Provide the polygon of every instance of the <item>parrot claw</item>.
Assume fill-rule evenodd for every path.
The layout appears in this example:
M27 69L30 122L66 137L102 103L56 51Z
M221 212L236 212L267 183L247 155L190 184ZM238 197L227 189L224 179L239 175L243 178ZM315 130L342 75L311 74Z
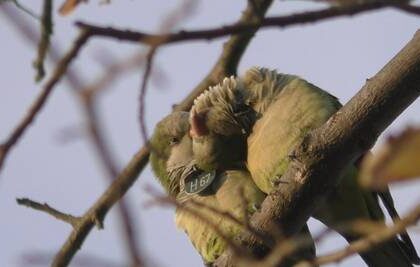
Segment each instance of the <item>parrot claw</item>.
M279 186L281 184L288 184L288 181L284 181L280 179L282 179L282 176L280 175L276 175L272 181L271 182L272 186L275 187Z

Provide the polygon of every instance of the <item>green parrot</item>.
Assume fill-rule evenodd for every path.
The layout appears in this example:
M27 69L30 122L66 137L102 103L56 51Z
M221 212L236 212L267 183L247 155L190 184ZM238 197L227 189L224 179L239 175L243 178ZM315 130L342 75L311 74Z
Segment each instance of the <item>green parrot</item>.
M296 76L277 73L276 71L254 67L247 71L243 77L239 78L232 77L226 78L218 85L210 88L196 99L190 113L190 135L193 139L193 152L197 167L205 171L223 169L228 157L234 154L234 159L240 160L241 156L235 154L235 151L245 151L246 165L256 185L267 194L281 184L281 178L289 165L292 149L301 142L309 131L320 126L341 107L337 98L308 82ZM399 218L388 190L381 193L371 192L360 188L356 180L357 168L353 164L348 167L335 190L312 216L338 232L349 242L359 239L363 235L359 232L342 226L355 220L363 219L384 223L384 215L379 205L378 194L392 217ZM398 237L366 253L360 255L368 265L373 267L410 266L420 263L420 260L408 235L405 231Z
M189 134L189 112L176 112L167 116L157 124L150 142L151 151L150 158L152 168L161 184L169 195L177 199L189 210L177 209L175 215L175 220L177 227L185 231L193 245L202 257L204 262L211 265L226 248L226 242L214 228L215 225L226 238L233 239L241 231L241 227L219 214L206 207L211 207L217 210L229 213L244 223L258 208L266 195L255 185L246 168L239 166L228 168L222 171L197 174L192 152L192 140ZM315 254L315 248L312 241L301 253L307 258L312 258ZM302 232L305 238L311 238L307 226ZM188 200L202 203L205 207L194 203Z

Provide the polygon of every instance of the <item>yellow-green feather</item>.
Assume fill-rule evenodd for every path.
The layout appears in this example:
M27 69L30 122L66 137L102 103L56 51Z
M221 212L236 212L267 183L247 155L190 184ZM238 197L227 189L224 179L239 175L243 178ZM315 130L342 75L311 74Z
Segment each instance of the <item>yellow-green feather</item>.
M313 85L296 77L293 79L289 79L287 84L282 84L283 87L278 91L278 95L273 96L275 99L265 110L262 116L254 125L253 130L248 139L248 158L247 160L248 168L254 180L261 190L268 194L273 188L273 183L277 176L281 176L287 168L289 160L288 156L292 150L303 138L309 131L322 125L330 116L336 112L339 105L336 99Z
M221 173L217 178L212 188L216 193L205 196L195 195L190 197L195 201L203 203L206 206L210 206L220 211L227 212L244 223L249 219L244 217L245 214L251 215L256 211L255 207L258 207L265 198L265 194L259 190L253 182L248 172L239 170L233 170ZM228 238L233 239L241 229L241 227L228 219L205 208L196 206L186 200L185 205L201 216L205 218L204 221L190 212L181 209L176 211L176 225L187 233L193 245L207 263L213 262L226 249L226 243L217 233L213 227L215 224L219 229ZM240 196L240 190L243 190L244 200Z

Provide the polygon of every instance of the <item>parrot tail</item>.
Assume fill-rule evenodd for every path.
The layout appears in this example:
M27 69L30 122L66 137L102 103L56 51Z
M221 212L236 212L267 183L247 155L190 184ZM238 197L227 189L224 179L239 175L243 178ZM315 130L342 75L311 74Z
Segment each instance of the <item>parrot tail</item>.
M417 266L419 260L413 244L408 234L405 231L387 242L383 243L364 253L359 254L369 267L412 267L415 263ZM368 192L363 196L370 212L370 217L375 220L383 220L383 212L378 213L379 209L378 197L380 197L387 211L394 220L397 220L399 217L396 211L389 191L382 192ZM341 233L347 241L352 242L357 240L363 237L359 234L345 231Z
M408 231L402 231L398 236L399 238L396 237L393 241L394 245L393 246L395 250L396 245L398 245L398 249L402 250L411 262L411 263L416 265L420 265L420 258L418 255L414 245L412 241L407 232ZM377 198L379 196L380 199L388 213L394 222L399 221L400 217L395 207L393 199L388 187L384 191L372 192ZM355 166L360 167L362 159L368 154L372 153L368 151L361 156L356 161Z
M408 256L405 252L401 245L401 241L395 237L394 239L382 244L367 252L360 255L369 267L412 267L412 264Z
M397 239L400 244L400 246L404 251L409 258L412 263L418 265L420 264L420 258L417 253L414 245L411 239L406 231L404 231L399 234L400 239ZM389 190L387 190L382 192L378 192L378 194L381 200L389 214L394 222L399 220L400 218L395 208L392 197Z

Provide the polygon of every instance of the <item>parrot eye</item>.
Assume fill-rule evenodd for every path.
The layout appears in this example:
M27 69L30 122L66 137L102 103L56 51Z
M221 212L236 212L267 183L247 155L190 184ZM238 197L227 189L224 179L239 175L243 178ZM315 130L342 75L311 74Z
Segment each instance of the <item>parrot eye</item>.
M174 145L178 143L179 143L179 139L175 137L171 137L169 141L169 145Z

